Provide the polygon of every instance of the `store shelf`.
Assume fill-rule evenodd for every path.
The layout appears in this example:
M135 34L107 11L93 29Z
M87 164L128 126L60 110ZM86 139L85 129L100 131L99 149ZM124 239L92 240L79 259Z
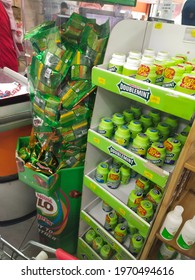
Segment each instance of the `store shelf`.
M96 233L100 235L104 240L107 243L111 246L113 250L114 250L121 255L124 259L128 260L132 259L136 259L128 250L130 239L129 241L129 236L128 236L123 244L119 243L114 237L112 231L111 233L104 229L104 224L107 212L103 211L101 206L103 201L98 198L97 198L84 209L81 212L81 217L90 227L94 229Z
M148 179L160 186L163 187L165 186L170 173L174 168L174 166L168 166L164 167L168 170L165 170L157 166L156 166L145 159L135 154L128 149L125 148L115 143L111 140L106 138L95 131L91 129L89 129L88 134L88 142L109 155L112 157L117 159Z
M101 260L101 258L88 244L84 241L82 237L79 237L78 240L78 246L77 257L81 260Z
M150 224L148 223L140 217L133 211L127 206L127 201L130 190L134 188L132 184L131 186L124 188L123 186L118 190L113 190L109 188L104 184L101 185L99 184L89 176L85 174L84 179L84 185L88 188L99 197L103 200L104 200L115 210L129 222L131 222L140 232L143 236L144 237L146 237L150 228Z
M161 237L161 236L158 231L156 234L156 237L163 242L168 244L175 249L180 253L185 255L190 258L195 259L195 246L194 244L190 250L183 250L178 246L176 242L177 236L180 230L184 224L186 220L191 219L195 214L195 206L194 208L195 202L195 194L193 191L189 190L187 191L183 191L185 192L185 196L183 193L181 200L177 201L177 206L178 204L184 207L184 211L182 215L183 217L183 221L181 226L176 235L174 239L170 241L168 241ZM174 209L174 206L173 207Z
M181 93L172 89L168 89L152 84L121 75L107 70L108 66L107 64L97 66L93 67L92 74L92 82L96 85L110 91L138 102L144 104L161 111L174 115L178 117L186 120L190 120L194 116L195 108L195 97L190 95ZM186 110L182 109L184 108L189 108Z
M184 166L185 168L193 172L195 172L195 152L194 152L185 163Z

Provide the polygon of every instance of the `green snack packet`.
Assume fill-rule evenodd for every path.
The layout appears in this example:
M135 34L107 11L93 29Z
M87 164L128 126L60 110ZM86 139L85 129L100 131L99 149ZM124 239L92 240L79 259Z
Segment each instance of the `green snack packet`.
M88 119L90 115L89 110L86 106L84 106L78 105L71 110L67 110L65 109L60 112L60 124L65 125L71 125L75 123L81 122L83 120Z
M35 52L38 54L43 51L47 49L49 44L52 42L52 44L57 44L61 42L61 37L59 31L60 30L56 27L55 26L55 22L53 21L49 22L46 22L44 26L44 24L36 26L35 28L31 30L26 33L24 38L25 40L29 40Z
M78 81L72 81L71 83L69 82L61 91L58 96L61 98L63 108L70 110L81 101L84 97L95 89L95 87L90 81L86 80L80 80Z
M34 87L35 88L44 93L52 94L54 95L63 78L63 77L60 72L57 72L53 70L46 65L45 65L40 61L41 57L35 56L32 59L31 66L30 64L29 71L30 79Z

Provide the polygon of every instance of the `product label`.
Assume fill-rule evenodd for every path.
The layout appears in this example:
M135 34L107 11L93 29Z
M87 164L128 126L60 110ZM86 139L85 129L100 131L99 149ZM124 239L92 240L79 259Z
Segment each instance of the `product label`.
M130 165L131 167L137 165L135 161L134 162L134 158L131 158L117 150L113 147L111 146L109 146L108 149L111 156L115 155L116 156L120 159L124 160L124 161Z
M182 80L181 84L180 85L181 87L192 90L195 90L195 77L193 77L185 76Z
M161 236L167 240L172 240L173 239L174 235L169 232L166 228L167 227L164 227L161 233Z
M189 250L193 244L194 242L193 240L187 239L185 235L180 234L177 240L177 242L178 246L185 250Z
M134 95L146 101L147 102L149 101L151 94L150 88L146 90L144 89L139 88L138 86L132 85L126 83L121 80L117 85L118 88L120 93L129 93Z

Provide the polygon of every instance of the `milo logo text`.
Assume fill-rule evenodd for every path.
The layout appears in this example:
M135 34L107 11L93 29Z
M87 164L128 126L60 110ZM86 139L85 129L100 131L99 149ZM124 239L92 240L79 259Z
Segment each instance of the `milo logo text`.
M120 93L127 93L132 94L140 98L145 100L147 102L149 101L151 94L151 93L150 89L142 89L137 86L128 84L122 81L122 80L117 84L118 90L119 88Z
M37 201L36 205L38 209L40 209L42 213L46 214L47 215L52 215L56 213L57 211L57 205L54 199L51 198L39 193L36 193Z

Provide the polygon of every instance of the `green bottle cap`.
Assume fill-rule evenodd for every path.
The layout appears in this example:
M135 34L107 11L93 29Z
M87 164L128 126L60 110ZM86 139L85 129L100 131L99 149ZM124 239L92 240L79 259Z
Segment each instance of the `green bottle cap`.
M168 116L164 118L163 122L168 123L166 124L170 125L172 131L175 131L177 129L178 125L178 118L177 118L174 116Z
M152 202L146 199L145 199L141 201L137 208L137 214L147 221L149 222L150 221L152 217L154 212L153 207L153 206Z
M145 133L149 138L150 140L150 142L157 142L159 139L159 132L156 128L151 127L147 128L147 129Z
M92 247L96 252L100 252L101 247L104 245L104 241L103 241L102 237L98 236L93 240L92 245Z
M149 117L150 115L152 119L154 125L157 125L158 122L160 122L161 116L160 117L160 112L157 110L153 109L148 113Z
M114 230L114 235L115 239L116 239L121 243L123 243L125 241L127 234L127 225L124 221L124 223L121 223L116 226Z
M98 126L97 132L108 138L111 138L113 134L114 126L111 118L107 117L103 117L105 118L102 118L99 125Z
M129 109L130 110L127 109L123 111L123 114L126 122L128 123L132 120L134 119L134 115L133 111Z
M110 245L108 244L106 244L102 246L100 250L100 255L102 258L102 259L106 260L110 258L112 251L112 249Z
M183 131L179 133L177 137L177 138L181 143L182 147L184 145L187 139L188 133L189 132Z
M130 168L125 165L123 165L120 167L121 177L121 184L128 184L130 180L130 175L131 173Z
M141 107L140 107L136 105L131 105L130 110L133 111L135 119L138 119L141 115L142 111Z
M96 181L100 183L106 183L107 181L107 179L109 171L109 166L107 162L103 162L99 163L96 170L95 177Z
M160 203L162 197L162 193L159 189L155 188L152 188L147 194L146 196L147 200L151 201L155 206Z
M135 233L135 235L134 233L130 239L130 242L129 249L132 254L138 254L142 248L144 241L143 235L142 237L139 233Z
M89 229L85 235L85 241L89 244L91 245L96 236L96 232L92 229Z
M141 115L140 120L141 122L143 127L143 131L146 131L147 128L152 126L153 122L152 124L152 117L150 115L144 114L145 115Z
M136 137L136 141L140 143L142 145L143 143L144 146L149 144L149 137L144 133L138 133Z
M119 113L115 113L114 115L113 113L112 122L113 122L115 126L123 125L125 123L125 119L123 114Z
M137 207L142 199L143 199L143 191L141 190L137 190L135 189L131 191L129 196L128 199L127 206L133 210L137 209Z

